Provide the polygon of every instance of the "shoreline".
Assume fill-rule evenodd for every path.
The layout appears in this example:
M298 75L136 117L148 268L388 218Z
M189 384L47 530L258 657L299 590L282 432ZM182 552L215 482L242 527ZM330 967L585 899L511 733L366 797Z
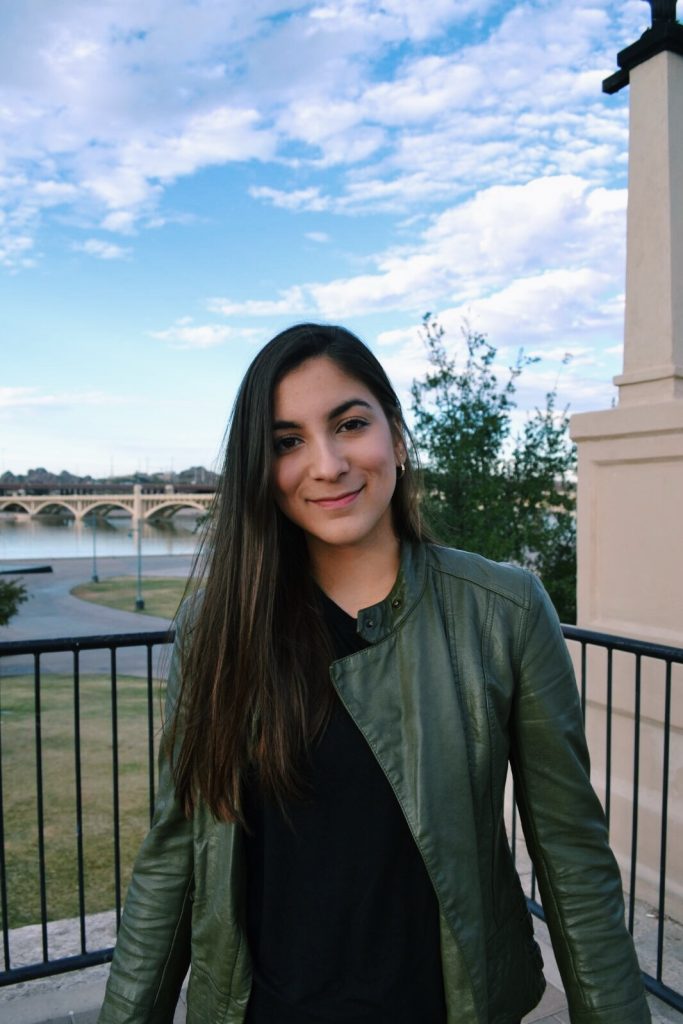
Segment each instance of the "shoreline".
M47 565L53 562L85 562L92 564L92 555L58 555L52 556L0 559L0 571L7 566L12 568L16 566ZM143 576L145 563L154 559L194 559L196 552L166 554L165 553L143 554ZM106 554L98 555L97 560L102 562L115 560L122 561L129 561L137 559L134 554Z

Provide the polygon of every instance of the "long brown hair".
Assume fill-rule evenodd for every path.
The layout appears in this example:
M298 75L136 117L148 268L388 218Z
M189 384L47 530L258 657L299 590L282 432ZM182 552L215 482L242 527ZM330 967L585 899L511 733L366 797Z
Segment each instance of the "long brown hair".
M333 325L299 324L280 333L259 352L248 369L236 397L226 435L224 464L220 486L192 574L197 596L187 600L190 605L182 663L181 696L172 726L177 754L173 766L177 795L188 817L200 797L218 819L244 823L240 795L247 772L255 766L264 789L281 804L301 792L300 759L327 719L334 695L329 677L330 647L317 602L304 533L281 513L272 496L271 469L273 456L272 409L275 388L285 375L308 359L324 355L374 393L392 429L402 436L407 453L404 473L398 481L392 500L394 527L403 543L425 538L420 516L415 450L396 395L382 367L370 350L350 331Z

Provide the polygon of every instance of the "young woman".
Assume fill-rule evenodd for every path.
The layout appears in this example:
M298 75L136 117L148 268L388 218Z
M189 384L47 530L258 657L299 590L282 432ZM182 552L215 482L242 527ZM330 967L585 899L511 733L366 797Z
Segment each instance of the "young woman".
M608 846L605 821L590 782L576 684L556 616L538 580L523 570L431 544L421 523L415 464L399 402L381 366L363 343L343 328L303 324L277 335L254 359L239 390L229 429L221 490L205 545L202 592L183 606L171 668L155 819L135 865L100 1023L170 1022L188 965L187 1017L196 1024L516 1024L543 993L542 963L505 833L503 810L506 773L511 762L522 819L573 1020L579 1024L644 1024L650 1019L631 940L624 927L620 874Z

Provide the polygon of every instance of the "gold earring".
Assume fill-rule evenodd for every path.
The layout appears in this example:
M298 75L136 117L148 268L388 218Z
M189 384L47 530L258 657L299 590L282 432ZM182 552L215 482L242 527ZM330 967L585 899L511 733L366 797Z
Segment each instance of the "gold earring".
M398 478L400 481L405 474L405 464L401 462L397 468L397 472Z

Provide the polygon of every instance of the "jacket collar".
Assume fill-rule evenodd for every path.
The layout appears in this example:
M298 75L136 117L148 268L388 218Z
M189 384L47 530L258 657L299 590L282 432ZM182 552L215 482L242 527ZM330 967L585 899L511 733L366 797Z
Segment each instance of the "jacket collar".
M402 542L400 564L396 580L388 596L382 601L359 611L357 621L357 633L370 643L376 643L382 640L400 625L411 612L420 599L426 583L427 565L427 546L423 543Z

